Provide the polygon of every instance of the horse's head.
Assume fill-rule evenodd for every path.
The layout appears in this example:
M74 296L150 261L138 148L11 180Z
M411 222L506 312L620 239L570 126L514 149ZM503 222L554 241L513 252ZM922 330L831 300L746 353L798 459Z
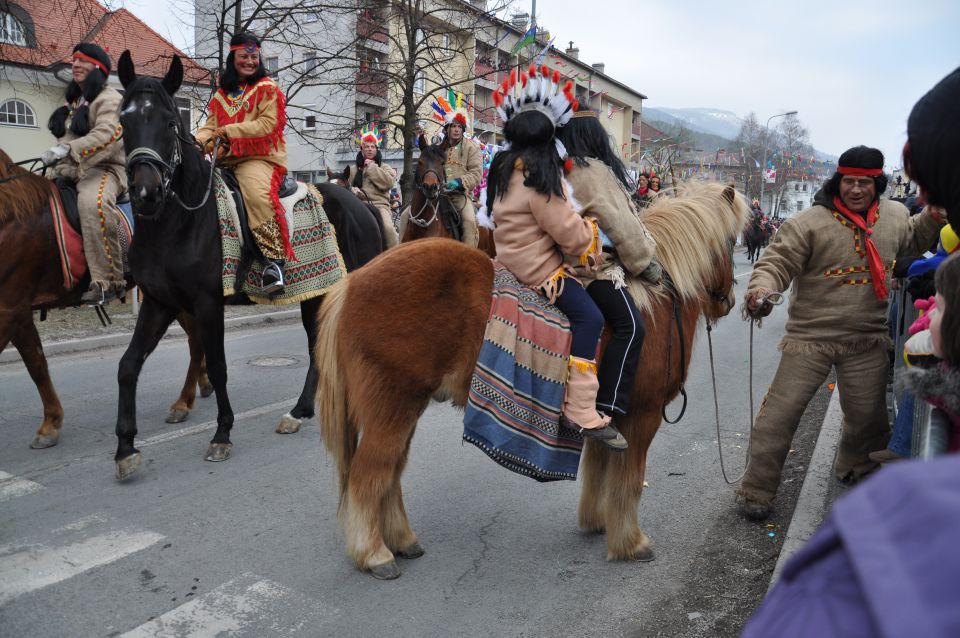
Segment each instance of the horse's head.
M180 87L183 77L183 68L179 57L174 56L163 80L147 77L137 77L129 51L124 51L118 62L118 75L125 90L120 113L131 202L139 216L153 216L159 212L174 171L181 161L183 135L179 112L172 97Z
M445 183L445 172L444 167L446 159L446 148L445 144L435 145L428 145L422 133L419 139L420 154L415 175L415 183L417 190L421 192L427 200L433 201L438 198Z
M729 249L718 253L714 258L715 266L712 274L706 282L706 289L708 297L703 307L703 313L708 321L715 321L727 315L736 305L736 296L734 291L735 279L733 267L733 253L737 231L742 225L748 214L748 209L745 198L737 193L733 185L726 185L722 191L721 198L723 203L731 212L730 218L735 220L729 227L731 231L725 239Z

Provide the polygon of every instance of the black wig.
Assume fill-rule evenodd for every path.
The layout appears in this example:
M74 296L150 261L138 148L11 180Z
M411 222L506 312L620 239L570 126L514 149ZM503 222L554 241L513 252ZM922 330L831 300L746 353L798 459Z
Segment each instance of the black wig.
M606 131L596 117L574 117L565 125L559 129L557 135L565 147L569 155L578 166L587 166L587 158L597 159L607 165L618 179L628 191L633 191L634 187L623 163L611 145Z
M915 104L908 119L908 142L903 151L903 165L906 172L923 190L929 204L944 207L954 229L960 227L960 163L955 159L960 147L960 126L957 121L957 104L960 99L960 67L944 78Z
M361 150L356 155L356 165L357 169L355 172L351 185L357 188L361 188L363 175L362 170L365 164L365 159ZM382 153L378 147L374 160L378 166L382 165Z
M882 169L884 164L884 157L881 151L877 149L861 145L849 149L842 154L838 161L838 166L868 169ZM839 185L843 175L838 171L823 184L822 192L831 200L840 195ZM875 184L875 199L879 198L886 190L888 183L888 179L885 173L872 178Z
M231 50L227 58L220 77L219 87L227 93L229 93L239 90L240 84L240 78L235 68L235 52ZM250 33L238 33L233 36L230 41L230 47L242 45L253 46L259 48L261 45L260 40L254 35ZM253 84L268 75L261 55L259 66L252 76L245 80L245 84Z
M535 110L519 112L504 124L504 136L510 144L510 148L499 152L494 156L488 175L487 198L487 207L491 210L499 192L506 192L509 182L518 160L521 160L525 178L524 185L533 188L536 192L547 195L548 199L553 194L563 197L561 179L563 167L554 142L554 125L547 116Z
M67 85L65 95L65 104L54 111L48 121L48 129L58 139L64 136L66 132L66 120L71 114L72 105L82 97L80 104L72 113L70 130L75 136L82 137L90 131L89 116L89 104L97 98L107 84L107 76L112 66L110 58L102 48L92 43L79 43L73 49L73 53L79 52L95 59L106 67L107 75L99 67L95 67L88 75L82 87L73 80Z

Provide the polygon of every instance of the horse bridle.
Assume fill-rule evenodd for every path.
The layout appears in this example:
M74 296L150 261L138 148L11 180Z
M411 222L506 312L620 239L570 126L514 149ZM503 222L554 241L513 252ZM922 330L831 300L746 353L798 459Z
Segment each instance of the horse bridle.
M411 209L409 220L421 228L426 228L438 219L439 213L439 207L441 195L440 189L442 180L440 175L435 169L427 169L422 176L416 175L416 187L424 196L424 202L420 209L415 212ZM429 185L423 183L423 178L432 173L438 180L437 184ZM432 214L429 219L424 220L421 216L428 206L432 209Z
M216 162L217 152L220 145L220 139L216 140L213 151L213 161L210 168L210 174L205 194L200 203L195 206L190 206L186 204L172 187L173 174L182 162L182 143L192 145L194 141L185 137L182 131L180 117L174 117L175 141L173 155L170 161L165 160L157 151L149 147L137 147L127 154L125 166L129 185L133 182L133 172L139 164L145 164L154 170L160 179L161 201L166 201L168 191L174 200L183 208L188 211L195 211L203 207L207 202L212 191Z

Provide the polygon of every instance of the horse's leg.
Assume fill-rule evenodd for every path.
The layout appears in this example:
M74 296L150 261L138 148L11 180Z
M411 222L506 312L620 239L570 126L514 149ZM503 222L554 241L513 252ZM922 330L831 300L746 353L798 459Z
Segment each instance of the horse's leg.
M660 423L661 416L658 410L648 410L631 416L634 422L621 430L629 443L629 448L623 453L609 454L603 489L603 503L607 537L607 560L634 560L643 562L654 560L648 537L642 531L638 522L639 503L642 493L648 447Z
M179 312L177 319L187 336L190 355L190 360L186 378L177 400L170 406L168 415L165 419L167 423L180 423L187 419L194 405L203 361L203 354L197 327L195 322L191 316L184 312Z
M227 371L224 342L224 309L221 297L217 296L197 299L195 318L201 329L201 338L209 375L216 397L218 410L217 429L208 447L205 460L218 462L227 460L231 456L233 446L229 437L234 418L227 392Z
M0 328L0 333L10 334L9 339L17 349L30 375L38 390L43 406L43 420L30 446L36 450L55 446L58 441L63 420L63 409L51 380L39 335L33 320L32 313L28 307L22 310L13 311L6 326ZM7 338L1 338L0 343L0 352L7 345Z
M586 441L583 456L582 475L583 481L578 513L578 520L580 528L587 532L602 533L605 529L605 522L603 514L603 487L609 455L605 451L604 446L592 441Z
M314 352L316 344L318 328L318 313L324 297L320 296L301 303L301 319L308 338L308 351L310 361L303 390L294 408L289 412L283 415L276 429L276 433L298 433L304 419L308 419L314 416L315 402L318 380L318 375Z
M145 360L154 349L176 315L176 310L156 302L149 296L145 296L130 343L121 359L118 370L119 398L116 431L118 445L115 457L116 477L122 481L135 473L141 461L141 454L133 445L137 433L136 420L136 388L139 375Z
M397 556L408 559L416 559L423 555L424 551L411 527L404 507L401 480L401 476L407 461L413 433L412 429L406 447L395 469L391 486L384 498L381 513L381 531L385 544Z

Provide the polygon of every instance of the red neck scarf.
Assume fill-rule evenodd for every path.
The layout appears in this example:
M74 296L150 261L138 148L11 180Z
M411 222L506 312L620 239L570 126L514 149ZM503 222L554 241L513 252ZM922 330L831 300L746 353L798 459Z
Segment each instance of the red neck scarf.
M888 292L885 282L885 269L878 250L871 238L873 227L877 220L878 216L879 200L874 200L867 211L865 216L849 210L838 196L834 196L833 203L837 211L860 230L863 231L866 247L871 278L876 296L879 300L887 300Z
M647 187L641 188L637 191L640 196L646 196L649 190L648 186Z

